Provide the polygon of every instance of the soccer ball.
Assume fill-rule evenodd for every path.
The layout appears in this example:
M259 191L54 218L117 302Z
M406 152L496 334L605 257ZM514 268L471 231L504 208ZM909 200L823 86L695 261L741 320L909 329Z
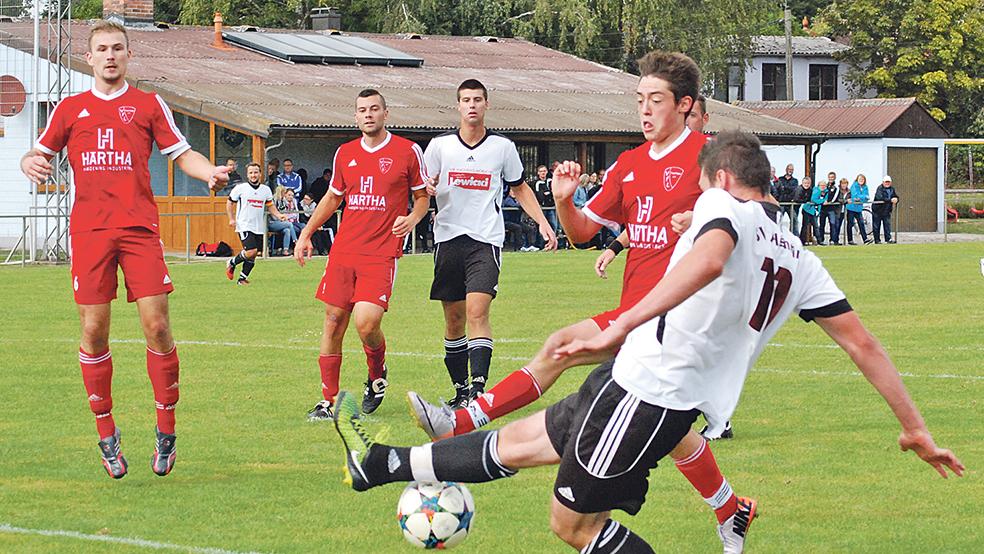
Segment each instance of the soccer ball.
M464 485L448 482L437 483L419 482L411 482L403 491L398 504L397 519L406 540L416 546L426 549L441 549L450 548L462 542L468 536L474 513L474 503L472 495Z

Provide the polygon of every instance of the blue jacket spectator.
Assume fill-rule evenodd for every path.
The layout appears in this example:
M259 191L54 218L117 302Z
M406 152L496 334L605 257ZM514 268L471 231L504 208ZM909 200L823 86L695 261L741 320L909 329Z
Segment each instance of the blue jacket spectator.
M866 176L860 173L850 187L850 200L846 207L846 220L847 226L848 244L853 245L855 244L853 236L853 225L857 224L859 230L864 243L871 242L867 235L867 231L862 214L864 206L869 200L869 192L866 182Z
M581 174L579 181L579 185L575 190L572 201L573 200L574 207L581 208L588 202L587 186L589 181L589 176L586 174Z

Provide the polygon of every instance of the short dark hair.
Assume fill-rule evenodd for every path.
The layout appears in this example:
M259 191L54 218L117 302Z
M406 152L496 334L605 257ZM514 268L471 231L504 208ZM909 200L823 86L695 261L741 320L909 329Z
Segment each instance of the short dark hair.
M650 76L662 79L668 83L676 103L680 102L683 98L689 96L694 102L699 98L700 78L700 72L695 62L688 56L682 53L656 50L649 53L636 61L640 72L640 78Z
M386 102L384 97L377 89L368 88L364 89L358 93L357 98L369 98L373 96L379 96L382 102L383 109L387 109Z
M288 158L286 158L281 162L284 163L289 162L293 164L293 163L292 159Z
M698 161L704 173L711 177L719 170L724 170L734 175L743 186L754 189L763 194L770 194L770 164L758 138L752 134L735 130L727 130L718 134L715 140L707 143L700 152Z
M332 172L331 168L325 168L322 175L324 175L332 173Z
M707 99L704 95L698 94L696 101L700 106L701 114L707 114L706 103Z
M457 88L456 96L460 101L460 92L463 90L482 90L483 98L487 101L488 97L488 92L486 87L481 82L476 79L466 79Z
M248 173L249 168L254 166L259 170L261 169L260 164L255 162L250 162L252 163L247 164L246 169Z

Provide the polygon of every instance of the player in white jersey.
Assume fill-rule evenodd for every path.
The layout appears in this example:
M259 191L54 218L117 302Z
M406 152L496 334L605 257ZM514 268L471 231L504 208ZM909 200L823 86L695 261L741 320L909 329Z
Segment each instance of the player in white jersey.
M279 212L272 200L273 195L269 187L260 181L261 171L259 164L251 163L247 165L247 181L238 183L229 194L226 208L230 226L236 230L242 243L243 249L238 255L228 261L226 267L226 276L231 281L234 277L235 269L238 264L243 263L237 285L249 285L249 276L255 264L258 249L263 243L265 209L268 205L272 216L282 221L287 221L287 216Z
M432 179L427 191L435 196L438 210L434 220L435 250L435 269L430 298L442 302L445 319L445 363L455 389L455 397L448 403L454 407L460 407L484 392L492 356L493 343L489 315L491 303L497 292L504 228L501 205L505 186L511 187L520 206L537 222L548 249L556 249L556 235L545 217L533 192L525 182L522 162L514 143L504 136L491 132L485 127L484 116L489 105L487 88L477 80L468 79L457 88L457 104L461 117L459 130L432 138L424 154L427 175ZM471 386L469 390L469 364L471 368Z
M591 355L603 360L625 341L615 360L595 368L579 391L551 407L494 432L472 433L418 447L400 448L374 443L359 416L356 398L342 393L336 424L347 450L347 463L356 491L391 482L409 480L480 482L511 476L520 468L559 463L551 514L551 529L582 554L645 553L654 551L643 539L609 517L612 508L637 513L645 499L650 471L663 456L700 458L707 444L690 426L702 411L712 427L722 425L733 412L746 374L770 337L795 310L806 321L816 321L849 355L890 406L903 428L899 440L902 450L912 450L946 478L946 468L961 476L965 466L950 451L937 447L886 352L862 324L819 260L779 223L778 208L769 195L769 163L755 136L732 131L723 133L700 154L702 195L695 206L692 225L678 243L669 271L645 298L621 315L609 328L587 341L576 339L557 349L555 356ZM755 503L742 501L736 513L717 528L725 554L742 552L747 531L755 515ZM579 164L565 161L562 173L579 175ZM708 502L732 493L727 481Z

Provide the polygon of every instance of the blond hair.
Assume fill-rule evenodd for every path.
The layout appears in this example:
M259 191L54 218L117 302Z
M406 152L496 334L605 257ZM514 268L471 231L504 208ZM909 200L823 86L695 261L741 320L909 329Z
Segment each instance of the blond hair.
M117 32L123 34L125 40L125 44L128 49L128 36L125 27L117 22L105 20L99 20L91 27L87 44L90 52L91 51L92 45L92 40L95 35L99 33L115 33Z

